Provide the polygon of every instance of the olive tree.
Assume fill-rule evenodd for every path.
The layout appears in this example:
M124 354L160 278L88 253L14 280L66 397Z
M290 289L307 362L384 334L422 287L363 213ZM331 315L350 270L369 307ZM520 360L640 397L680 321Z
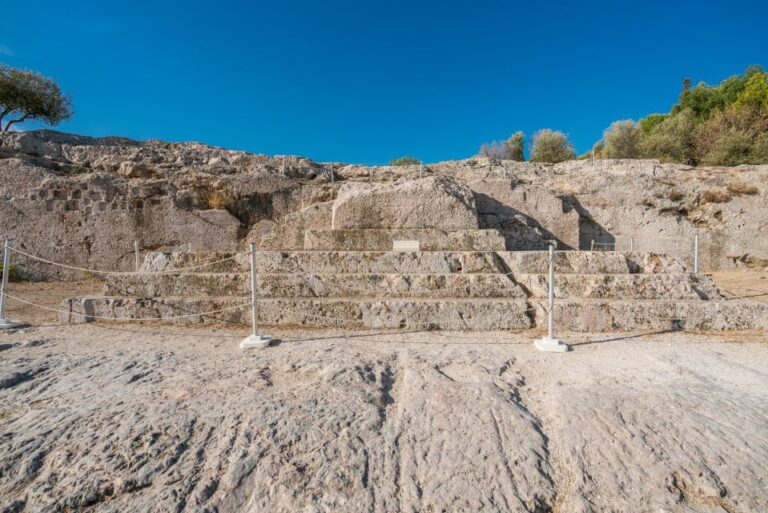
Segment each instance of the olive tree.
M59 87L53 80L31 71L14 68L0 64L0 131L9 131L14 124L32 120L39 120L50 125L55 125L71 117L72 113L70 98L62 93ZM4 126L2 122L7 119Z
M642 130L640 125L631 120L615 121L604 133L604 148L602 154L603 157L617 159L635 159L640 157L640 147L642 139Z
M569 142L566 135L562 132L549 129L543 129L534 134L533 138L530 161L537 162L557 163L573 159L575 155L573 144Z

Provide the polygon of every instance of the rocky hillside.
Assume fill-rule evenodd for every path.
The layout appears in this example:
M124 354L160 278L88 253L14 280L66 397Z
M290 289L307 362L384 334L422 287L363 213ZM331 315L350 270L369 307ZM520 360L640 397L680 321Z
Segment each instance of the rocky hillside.
M130 269L133 264L133 240L139 240L142 250L235 250L252 240L276 250L285 242L280 234L311 220L318 206L333 201L346 182L374 182L385 184L437 173L466 184L473 191L480 228L495 228L504 235L508 249L540 249L553 237L562 248L585 249L629 250L630 239L636 250L690 252L694 232L702 233L702 259L707 268L741 265L765 265L768 260L768 201L768 166L742 166L734 168L694 168L645 160L572 161L555 165L495 161L479 158L438 163L425 166L369 167L316 163L300 156L272 157L190 143L142 142L119 138L92 138L49 131L0 134L0 232L22 250L71 265L102 269ZM31 278L78 277L82 272L57 273L16 256L24 274ZM420 207L429 216L429 201Z

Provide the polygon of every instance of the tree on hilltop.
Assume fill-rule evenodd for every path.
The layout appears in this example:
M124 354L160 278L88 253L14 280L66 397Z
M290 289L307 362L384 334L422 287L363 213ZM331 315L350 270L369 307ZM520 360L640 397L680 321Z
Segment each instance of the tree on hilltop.
M566 135L562 132L549 129L542 129L535 133L533 138L530 161L536 162L556 163L574 159L575 155L573 144L568 139Z
M417 159L410 156L406 156L396 159L390 161L389 166L400 166L413 165L417 165L422 162Z
M518 131L511 136L506 141L500 142L495 141L491 143L482 145L480 149L480 154L491 159L502 160L524 161L524 145L525 137L523 131Z
M69 97L63 94L55 81L35 72L11 67L0 63L0 131L7 132L14 124L32 120L40 120L49 125L55 125L72 117L71 101ZM2 122L7 118L4 126Z

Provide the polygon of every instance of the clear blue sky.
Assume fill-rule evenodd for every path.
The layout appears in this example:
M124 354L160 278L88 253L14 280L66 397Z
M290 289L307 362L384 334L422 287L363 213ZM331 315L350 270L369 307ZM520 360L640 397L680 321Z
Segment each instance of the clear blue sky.
M594 2L440 1L215 1L10 1L0 5L0 62L36 70L56 79L73 98L76 115L58 129L93 136L118 135L142 139L191 140L267 154L298 154L322 161L383 162L405 154L431 161L470 157L484 141L504 138L519 129L529 135L544 126L569 133L579 152L587 151L611 121L667 111L679 93L683 76L715 83L754 64L768 65L768 4L767 0Z

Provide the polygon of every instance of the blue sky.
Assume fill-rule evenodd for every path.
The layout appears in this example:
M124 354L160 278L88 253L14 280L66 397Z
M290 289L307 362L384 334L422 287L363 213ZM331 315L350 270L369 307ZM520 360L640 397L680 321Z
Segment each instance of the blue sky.
M0 62L36 70L56 79L73 98L76 115L57 129L94 136L118 135L141 139L190 140L261 153L303 155L320 161L383 162L408 154L428 162L472 156L483 142L505 138L518 129L529 135L541 127L566 131L580 153L588 150L611 121L667 111L678 95L683 77L715 83L754 64L768 65L768 5L767 1L524 2L493 0L455 1L302 1L258 2L164 1L100 2L4 1L0 9Z

